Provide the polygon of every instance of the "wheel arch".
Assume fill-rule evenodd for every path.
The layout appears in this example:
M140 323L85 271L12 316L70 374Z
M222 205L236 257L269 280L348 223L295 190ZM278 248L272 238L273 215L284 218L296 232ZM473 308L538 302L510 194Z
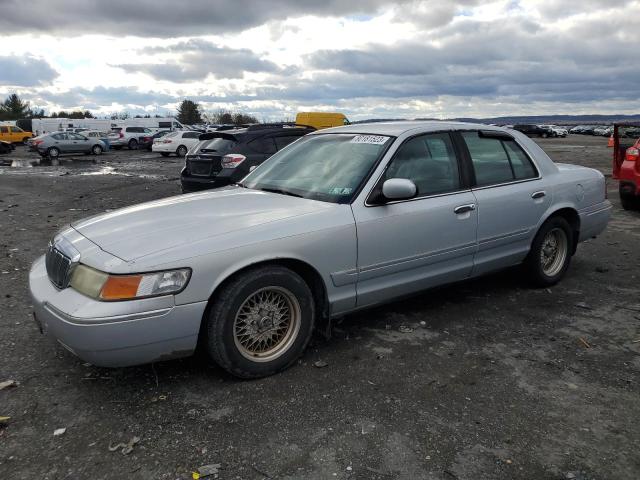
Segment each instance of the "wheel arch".
M221 289L239 275L251 270L267 266L281 266L289 269L299 275L307 284L311 290L315 304L315 309L317 313L316 324L316 328L326 324L329 320L330 309L327 290L324 280L318 270L306 261L291 257L280 257L272 259L255 260L233 270L225 272L222 277L217 281L209 298L201 320L199 335L199 344L205 336L203 333L206 329L206 319L208 318L211 308L217 299L217 296Z
M553 210L549 211L545 218L540 223L537 230L548 220L553 217L560 217L565 219L569 224L572 230L573 236L573 243L571 247L571 256L576 252L580 234L580 217L577 211L574 207L567 205L563 206L559 206Z

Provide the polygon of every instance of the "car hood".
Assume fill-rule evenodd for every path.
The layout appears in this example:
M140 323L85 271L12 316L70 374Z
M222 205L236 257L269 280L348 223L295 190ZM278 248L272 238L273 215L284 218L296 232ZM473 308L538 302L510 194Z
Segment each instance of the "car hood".
M131 261L157 252L180 247L240 230L247 230L264 224L283 221L290 218L313 213L335 207L333 204L236 187L226 189L183 195L140 204L92 217L73 223L72 227L105 251L125 261Z

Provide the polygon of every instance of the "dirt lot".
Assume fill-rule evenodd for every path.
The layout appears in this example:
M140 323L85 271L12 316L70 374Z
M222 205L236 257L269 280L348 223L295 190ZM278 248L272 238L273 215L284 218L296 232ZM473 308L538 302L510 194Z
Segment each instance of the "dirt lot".
M58 228L74 220L103 211L179 193L179 159L125 151L102 156L103 164L93 164L88 156L54 167L0 167L0 381L15 379L20 385L0 390L0 416L12 417L0 431L0 479L191 478L191 472L200 465L220 464L218 478L405 479L640 479L640 214L621 210L614 181L608 183L615 214L605 235L581 245L565 280L552 289L532 290L523 285L516 271L508 271L347 317L336 328L332 340L316 340L298 365L279 375L259 381L237 381L200 358L115 370L97 368L84 363L39 334L32 320L26 284L30 262L43 253L48 240ZM609 174L611 157L604 138L573 136L539 142L554 160L593 166ZM141 438L128 455L108 448L136 437ZM19 147L13 157L19 161L30 156ZM324 368L313 367L318 359L329 364ZM65 434L53 436L58 428L66 428Z

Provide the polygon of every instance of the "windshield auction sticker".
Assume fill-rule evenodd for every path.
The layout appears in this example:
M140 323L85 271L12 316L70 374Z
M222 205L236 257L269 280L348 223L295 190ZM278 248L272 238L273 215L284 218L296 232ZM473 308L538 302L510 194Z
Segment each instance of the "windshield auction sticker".
M375 135L357 135L349 142L352 143L369 144L380 145L384 144L388 139L390 137Z

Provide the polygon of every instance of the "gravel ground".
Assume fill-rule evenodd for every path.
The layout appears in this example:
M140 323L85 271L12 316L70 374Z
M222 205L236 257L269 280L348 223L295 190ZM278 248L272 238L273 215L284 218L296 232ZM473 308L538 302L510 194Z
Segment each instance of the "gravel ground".
M57 166L24 166L32 156L19 147L5 162L23 166L0 166L0 382L11 379L20 384L0 390L0 416L12 417L0 428L0 479L100 479L104 478L185 479L200 465L219 464L217 474L207 478L402 479L640 479L640 281L640 214L621 210L615 182L608 181L615 214L605 234L581 245L565 280L552 289L528 289L514 270L425 293L406 300L345 317L336 325L332 340L315 340L298 365L279 375L256 381L237 381L201 357L124 369L100 369L84 363L37 333L26 289L28 269L57 229L71 221L103 211L179 193L180 160L147 153L123 151L102 156L99 165L82 156ZM610 153L603 138L574 136L539 141L554 160L582 164L610 172ZM129 454L110 448L135 438L140 438ZM313 366L319 360L328 364L323 369ZM67 428L55 437L55 429Z

